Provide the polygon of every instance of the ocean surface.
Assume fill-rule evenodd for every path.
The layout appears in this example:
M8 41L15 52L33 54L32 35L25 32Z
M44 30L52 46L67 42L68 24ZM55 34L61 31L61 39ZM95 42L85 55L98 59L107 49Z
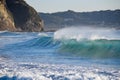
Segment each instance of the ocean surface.
M15 32L1 31L0 34L0 80L120 80L120 30L111 29L107 29L81 28L76 28L70 27L72 28L66 28L59 30L55 32Z

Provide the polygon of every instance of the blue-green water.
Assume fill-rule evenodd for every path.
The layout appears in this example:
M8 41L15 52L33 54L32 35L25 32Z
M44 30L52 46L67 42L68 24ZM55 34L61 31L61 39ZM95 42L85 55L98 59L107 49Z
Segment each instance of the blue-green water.
M15 74L15 72L17 73L16 69L25 70L29 72L26 74L30 74L29 69L34 72L34 69L38 70L37 72L42 69L45 75L46 70L55 73L53 70L53 72L50 70L55 68L58 73L57 76L58 75L64 76L63 75L59 73L60 69L67 73L67 68L69 69L68 72L72 70L74 73L73 77L75 77L72 79L80 79L85 80L82 78L80 78L81 75L86 76L81 73L83 72L75 72L73 71L82 70L80 69L87 70L86 73L87 75L91 69L93 73L95 67L95 70L101 70L98 68L102 68L102 72L106 75L112 74L108 77L106 78L111 79L120 79L119 75L120 71L120 44L120 35L119 37L120 31L113 30L115 31L102 31L98 32L90 31L86 31L76 30L76 32L72 32L68 30L68 32L64 32L62 31L67 31L65 28L65 30L61 30L56 32L40 32L42 33L34 32L8 32L6 31L0 32L0 62L1 60L0 67L0 76L3 75L0 79L3 80L1 79L7 80L8 78L11 80L11 79L15 78L15 80L19 77L15 75L20 75L26 72L22 71L21 70L21 74ZM46 79L34 77L27 78L23 76L19 78L20 80L37 80L41 79L46 80ZM63 77L61 78L65 78L61 80L73 80L69 78L71 77ZM13 77L11 78L8 77L10 76L4 76L9 74L11 71ZM51 77L53 80L59 80L59 76L55 79L54 79L55 75ZM93 76L92 75L87 78L89 79L89 77L92 77L90 80L94 80ZM11 70L12 71L7 70L5 74L4 71L6 68ZM77 74L80 73L79 78L74 75ZM45 77L42 73L43 77L50 79L50 77L51 76ZM113 72L109 72L108 69L112 70L113 69ZM114 70L119 72L114 73L113 74ZM72 64L73 68L69 66ZM98 73L94 73L95 75L99 74ZM54 68L53 68L52 64L54 64ZM108 72L104 72L106 69ZM93 33L94 34L96 35L94 37ZM24 67L22 66L20 65L24 65ZM4 66L7 65L8 67ZM41 69L41 64L42 66L42 68ZM118 76L115 78L113 77ZM96 76L95 79L97 79ZM71 76L73 75L68 75Z

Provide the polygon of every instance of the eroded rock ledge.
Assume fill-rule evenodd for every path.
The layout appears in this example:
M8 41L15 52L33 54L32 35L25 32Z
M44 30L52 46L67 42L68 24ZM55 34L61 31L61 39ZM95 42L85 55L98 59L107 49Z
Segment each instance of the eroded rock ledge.
M37 12L23 0L0 0L0 30L4 30L15 31L32 31L30 32L37 31L42 31L43 29L43 22L40 18Z

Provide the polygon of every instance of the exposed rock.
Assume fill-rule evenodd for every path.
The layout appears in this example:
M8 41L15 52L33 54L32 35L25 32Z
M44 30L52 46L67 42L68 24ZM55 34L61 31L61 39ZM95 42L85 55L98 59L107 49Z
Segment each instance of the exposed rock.
M15 31L16 29L14 23L14 21L11 14L10 13L6 8L6 5L4 0L0 0L0 30L6 30Z
M0 30L6 30L15 31L16 28L17 30L18 31L42 31L43 29L43 22L40 18L36 11L23 0L0 0ZM2 26L3 25L5 26Z

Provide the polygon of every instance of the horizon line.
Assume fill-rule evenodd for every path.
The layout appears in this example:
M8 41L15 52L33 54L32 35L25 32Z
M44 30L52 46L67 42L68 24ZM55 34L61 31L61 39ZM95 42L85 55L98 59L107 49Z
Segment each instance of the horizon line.
M52 13L65 12L69 11L74 12L82 12L80 13L89 12L93 12L106 11L113 11L120 10L120 9L109 9L103 10L99 10L87 11L77 11L68 9L68 10L61 11L51 12L42 12L38 11L36 12L43 13Z

